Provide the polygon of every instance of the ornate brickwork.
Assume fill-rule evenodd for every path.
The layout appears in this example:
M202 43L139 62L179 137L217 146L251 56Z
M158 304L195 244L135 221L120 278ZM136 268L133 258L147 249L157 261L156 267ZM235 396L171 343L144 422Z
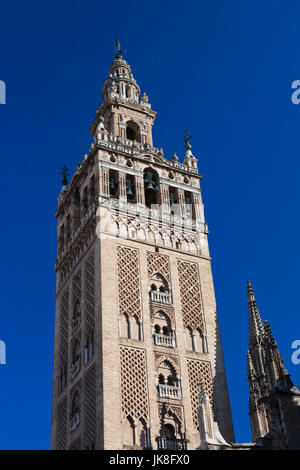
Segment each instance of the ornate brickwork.
M178 260L177 263L179 276L179 280L181 299L183 322L185 328L189 327L193 330L199 328L204 334L204 324L202 307L199 272L196 264Z
M72 297L73 315L78 313L79 311L80 313L81 299L81 290L82 292L81 285L81 268L74 277L72 283Z
M95 444L96 428L96 375L95 364L92 364L87 371L85 375L84 382L84 394L85 398L84 403L84 449L93 449Z
M183 408L184 407L180 406L170 405L165 403L163 404L159 404L158 408L159 410L159 414L160 418L164 418L166 414L170 413L174 415L182 426L184 425Z
M85 264L85 329L87 336L94 332L95 314L95 273L94 258L94 254L91 254L88 258Z
M150 313L152 322L153 322L156 314L160 312L164 313L169 319L171 328L174 329L175 329L174 311L173 308L164 306L151 305L150 308Z
M158 370L158 369L163 362L169 362L173 367L178 377L180 374L179 361L177 356L166 354L159 353L155 353L155 360L156 370Z
M56 440L56 448L59 450L64 450L66 449L67 441L67 416L68 418L67 411L67 398L63 399L59 404L58 402L57 411L57 419Z
M125 313L129 316L136 316L141 320L141 305L140 282L139 257L138 250L132 249L122 246L117 246L118 264L118 280L119 302L119 311L120 315Z
M134 348L124 347L120 347L121 379L121 392L122 412L122 416L124 420L127 416L131 416L133 420L137 420L143 418L147 424L149 419L148 389L147 384L146 363L145 350Z
M69 289L66 289L61 297L60 306L60 346L59 365L59 369L67 369L68 359L68 343L69 335L68 337L69 325Z
M148 274L149 280L151 279L154 274L159 273L169 284L170 280L169 259L169 257L167 256L162 254L150 252L147 252Z
M212 404L213 398L213 390L211 368L210 363L205 361L201 361L189 359L187 361L189 382L191 398L192 410L193 422L196 429L198 423L199 401L199 397L203 386L205 392L209 398Z

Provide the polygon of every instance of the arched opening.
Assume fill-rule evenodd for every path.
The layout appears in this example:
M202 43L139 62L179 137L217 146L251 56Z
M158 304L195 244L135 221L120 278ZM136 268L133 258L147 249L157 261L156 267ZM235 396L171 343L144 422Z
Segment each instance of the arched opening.
M130 338L130 323L128 315L125 313L123 314L122 314L120 322L121 324L121 333L120 331L121 337Z
M130 323L130 327L131 339L138 340L140 340L140 323L138 318L136 317L138 316L134 316L133 318L132 316Z
M123 430L123 434L124 434L123 438L124 444L130 446L134 446L135 444L135 436L134 423L131 417L129 416L128 416L124 423Z
M159 182L159 178L157 172L149 168L144 170L144 183L145 199L145 203L147 207L151 208L152 205L156 205L160 203Z
M136 436L136 443L139 447L144 448L144 449L148 447L147 440L147 427L145 421L142 419L141 419L137 421L136 426L135 432Z
M195 213L193 201L193 196L191 192L189 191L185 191L184 193L185 203L185 207L186 215L190 218L195 219Z
M119 177L118 172L113 170L109 170L109 192L111 197L119 198L119 192L118 190L119 188L119 181L118 183Z
M165 384L172 387L177 387L178 385L178 381L176 372L174 366L168 360L164 360L160 365L158 369L158 375L159 383L161 384Z
M195 349L197 352L204 353L205 351L204 337L200 329L197 329L195 333Z
M126 174L126 188L127 200L133 202L135 201L136 188L135 187L135 177L132 175Z
M169 190L169 199L171 214L179 215L180 213L180 209L178 205L178 192L177 188L171 187L170 185Z
M175 429L174 426L170 423L168 423L163 425L162 434L165 438L170 439L175 439L176 437Z
M154 330L155 334L161 334L166 336L170 336L172 333L170 321L169 317L163 312L161 311L155 314L154 319Z
M136 122L132 121L128 121L126 127L126 138L129 140L136 141L140 143L141 143L141 137L140 128L138 124Z
M194 345L194 341L192 329L189 327L188 326L185 330L186 348L188 350L193 351L195 350Z

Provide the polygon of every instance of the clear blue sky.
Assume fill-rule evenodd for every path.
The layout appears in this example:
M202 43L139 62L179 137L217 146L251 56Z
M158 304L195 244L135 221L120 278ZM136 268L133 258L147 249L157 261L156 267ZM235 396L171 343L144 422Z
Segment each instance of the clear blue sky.
M2 3L0 39L1 47L0 77L7 85L7 105L0 105L1 206L2 218L1 243L1 301L0 338L7 343L7 365L0 365L0 449L49 449L51 408L56 242L56 222L53 216L60 184L59 170L65 164L74 172L76 164L88 150L91 139L89 127L101 98L101 88L114 55L114 42L117 37L127 52L126 57L141 88L146 91L158 115L153 132L155 146L163 147L168 158L175 150L182 160L184 152L182 133L188 128L192 135L192 150L199 160L199 168L204 177L202 187L208 225L216 293L236 438L240 442L250 441L251 437L248 415L248 393L246 363L248 332L246 280L252 281L263 318L270 321L286 365L296 383L300 383L300 367L291 363L291 342L300 338L299 309L299 242L300 238L299 205L300 106L293 105L290 98L292 81L300 78L299 41L300 4L296 1L254 0L250 2L205 0L179 2L169 1L55 1L44 3L29 0Z

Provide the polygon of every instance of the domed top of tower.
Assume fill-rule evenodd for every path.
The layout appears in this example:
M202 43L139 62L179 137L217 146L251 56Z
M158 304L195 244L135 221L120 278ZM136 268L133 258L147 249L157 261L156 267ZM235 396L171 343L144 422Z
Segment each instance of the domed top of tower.
M109 98L119 98L130 102L139 103L140 89L132 74L130 66L127 62L123 59L119 41L116 42L117 53L114 60L109 69L109 77L104 84L102 91L102 96L105 102L109 100Z

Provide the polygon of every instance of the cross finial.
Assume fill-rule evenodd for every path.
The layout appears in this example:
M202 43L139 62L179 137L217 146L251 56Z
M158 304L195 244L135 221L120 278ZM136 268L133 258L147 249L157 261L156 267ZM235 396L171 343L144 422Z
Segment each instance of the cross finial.
M69 171L67 167L65 166L64 166L59 174L61 174L63 178L62 181L62 183L65 187L68 183L68 179L67 179L69 175Z
M188 130L185 130L185 132L183 134L184 139L185 143L185 147L186 149L190 149L191 147L190 143L190 139L193 137L190 135Z

